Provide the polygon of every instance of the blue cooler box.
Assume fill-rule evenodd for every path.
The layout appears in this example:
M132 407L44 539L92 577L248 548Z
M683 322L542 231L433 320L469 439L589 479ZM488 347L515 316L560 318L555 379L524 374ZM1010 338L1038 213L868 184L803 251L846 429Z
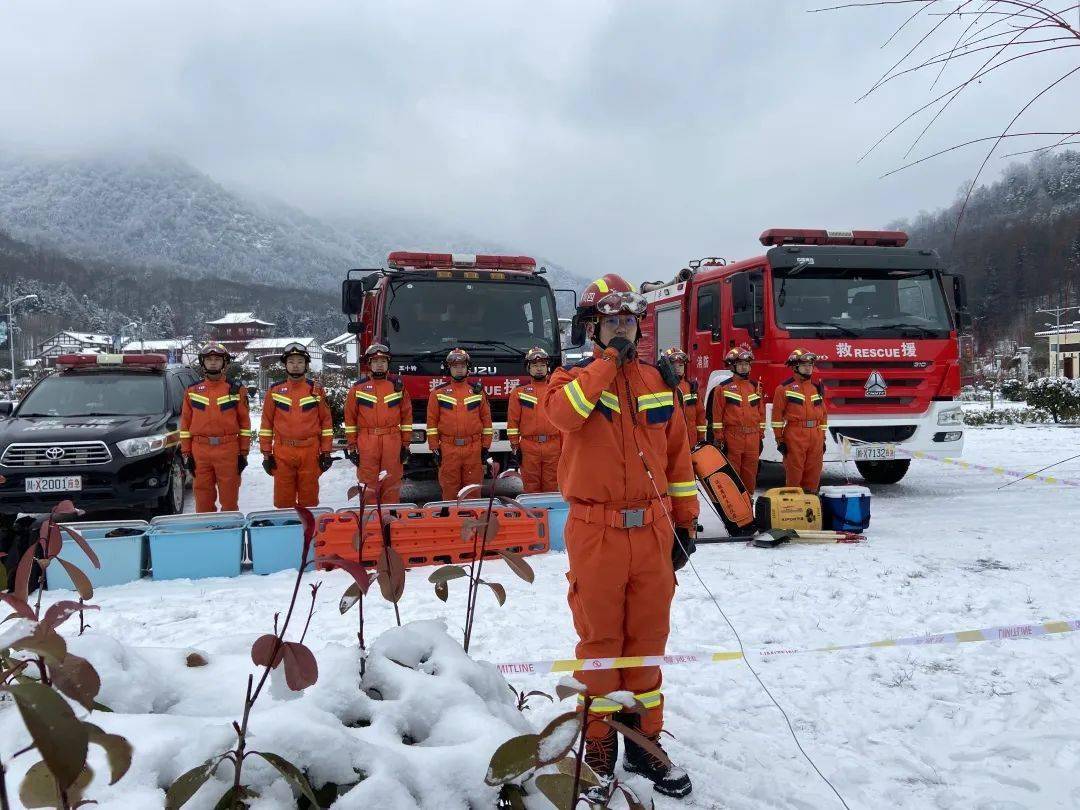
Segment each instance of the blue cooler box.
M565 541L564 537L565 525L568 519L569 505L557 491L548 493L537 493L521 495L515 499L524 506L532 508L547 508L549 517L550 551L565 551Z
M294 571L298 568L303 548L303 530L300 518L295 509L276 509L248 513L247 518L247 528L251 562L254 573L264 575L286 570ZM332 510L317 507L310 510L316 518ZM309 556L313 559L315 554L313 546Z
M855 485L823 486L819 491L822 508L823 528L827 530L854 532L863 532L870 523L871 492L867 487Z

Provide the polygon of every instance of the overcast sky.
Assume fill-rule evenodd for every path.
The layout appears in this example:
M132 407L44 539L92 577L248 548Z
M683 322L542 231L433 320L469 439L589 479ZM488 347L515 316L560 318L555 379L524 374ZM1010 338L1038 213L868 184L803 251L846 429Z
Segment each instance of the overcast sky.
M318 215L381 214L429 220L558 261L583 276L619 271L635 281L669 276L689 258L712 254L742 259L757 252L756 236L767 226L871 227L947 204L979 165L983 152L968 149L882 181L878 176L902 163L913 129L861 164L856 160L887 128L928 99L931 76L897 81L863 104L854 102L913 42L910 37L881 49L906 7L811 14L805 1L717 0L648 2L417 0L327 2L98 0L90 4L38 0L5 4L0 13L0 140L49 153L127 146L177 153L224 184L263 190ZM1009 67L975 88L940 121L916 154L995 132L1061 61ZM1024 128L1061 128L1062 110L1077 109L1080 82L1075 79L1024 121ZM988 179L1004 165L994 161Z

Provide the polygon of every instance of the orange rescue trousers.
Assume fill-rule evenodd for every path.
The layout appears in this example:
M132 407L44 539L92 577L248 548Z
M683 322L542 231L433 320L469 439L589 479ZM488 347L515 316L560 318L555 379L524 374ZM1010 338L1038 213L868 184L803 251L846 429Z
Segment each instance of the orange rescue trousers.
M278 439L274 446L273 455L276 462L276 468L274 472L274 504L276 508L291 508L296 506L313 507L319 504L319 479L321 472L319 465L320 446L317 440L312 439L303 444Z
M578 658L663 655L668 635L670 609L676 582L671 560L673 537L671 526L657 501L653 502L652 523L632 529L614 528L604 518L590 515L589 522L578 517L584 507L573 506L564 531L570 566L568 599L579 641L575 651ZM658 734L663 726L662 674L659 667L632 668L574 673L593 696L628 690L647 708L640 727L645 735ZM593 715L609 716L623 707L599 697L593 704ZM607 724L589 723L588 737L601 737L607 731ZM592 507L592 511L604 513L603 507Z
M553 433L546 435L546 441L540 441L536 438L523 437L518 444L521 454L521 472L524 493L551 492L558 492L558 468L561 451L561 436L554 430Z
M481 460L482 445L480 435L472 439L457 439L450 437L443 438L440 442L441 461L438 470L438 476L443 500L455 500L462 487L474 484L481 484L483 480L483 466ZM455 441L465 441L461 446Z
M223 437L218 444L211 444L201 437L195 437L192 441L191 449L195 464L195 471L193 488L196 512L216 512L219 500L221 511L238 511L238 496L241 478L238 466L238 458L240 454L238 437Z
M752 428L737 426L729 427L725 426L723 433L724 451L727 458L736 471L745 488L753 495L756 485L760 456L761 432L757 427Z
M823 465L824 441L821 429L800 427L789 424L783 432L783 439L787 446L787 452L783 459L785 474L785 485L789 487L801 487L806 493L816 493L819 488Z
M400 460L402 445L400 429L395 425L391 428L357 428L357 449L359 456L359 464L357 468L357 477L359 482L366 485L365 498L366 503L375 503L374 488L382 471L386 471L379 500L384 504L398 503L400 499L400 491L403 478L403 466Z

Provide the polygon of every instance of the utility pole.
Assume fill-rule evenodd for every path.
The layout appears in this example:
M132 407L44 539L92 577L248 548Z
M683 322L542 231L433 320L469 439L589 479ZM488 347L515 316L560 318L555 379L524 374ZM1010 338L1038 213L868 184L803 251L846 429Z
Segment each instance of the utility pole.
M1052 352L1051 359L1055 378L1060 377L1060 359L1058 356L1060 352L1060 327L1062 314L1079 308L1074 306L1061 306L1038 309L1035 312L1053 315L1055 317L1054 334L1054 339L1052 343Z
M38 300L37 294L28 294L9 300L7 304L8 310L9 351L11 362L11 388L12 394L14 397L16 378L14 306L20 303L29 300Z

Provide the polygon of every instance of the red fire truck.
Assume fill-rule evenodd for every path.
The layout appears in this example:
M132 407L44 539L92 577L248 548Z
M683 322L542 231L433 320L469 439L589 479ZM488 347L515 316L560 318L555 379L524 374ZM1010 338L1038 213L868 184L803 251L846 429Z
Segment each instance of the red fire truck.
M401 376L414 404L410 471L431 467L426 441L426 408L430 390L449 379L442 364L448 350L460 346L470 353L473 365L470 379L482 379L491 407L495 437L493 455L507 454L506 421L509 394L526 379L523 364L526 351L535 345L544 348L557 361L560 356L560 337L554 292L532 257L395 251L389 254L386 268L350 270L342 288L342 311L350 317L349 331L358 336L360 357L371 342L385 343L393 355L390 372Z
M966 296L962 278L945 273L936 252L907 248L904 232L770 229L759 237L766 254L732 264L716 258L692 262L670 282L641 285L648 302L640 353L649 358L671 346L681 346L690 356L688 372L707 396L730 376L723 359L729 348L745 343L754 349L753 379L759 379L767 399L791 371L784 363L792 350L799 346L820 356L815 377L823 386L829 411L826 461L842 460L842 436L850 437L852 458L863 477L871 483L896 483L907 473L912 450L958 457L962 453L964 428L957 396L960 391L959 333L966 325ZM772 432L767 430L763 461L781 461Z

